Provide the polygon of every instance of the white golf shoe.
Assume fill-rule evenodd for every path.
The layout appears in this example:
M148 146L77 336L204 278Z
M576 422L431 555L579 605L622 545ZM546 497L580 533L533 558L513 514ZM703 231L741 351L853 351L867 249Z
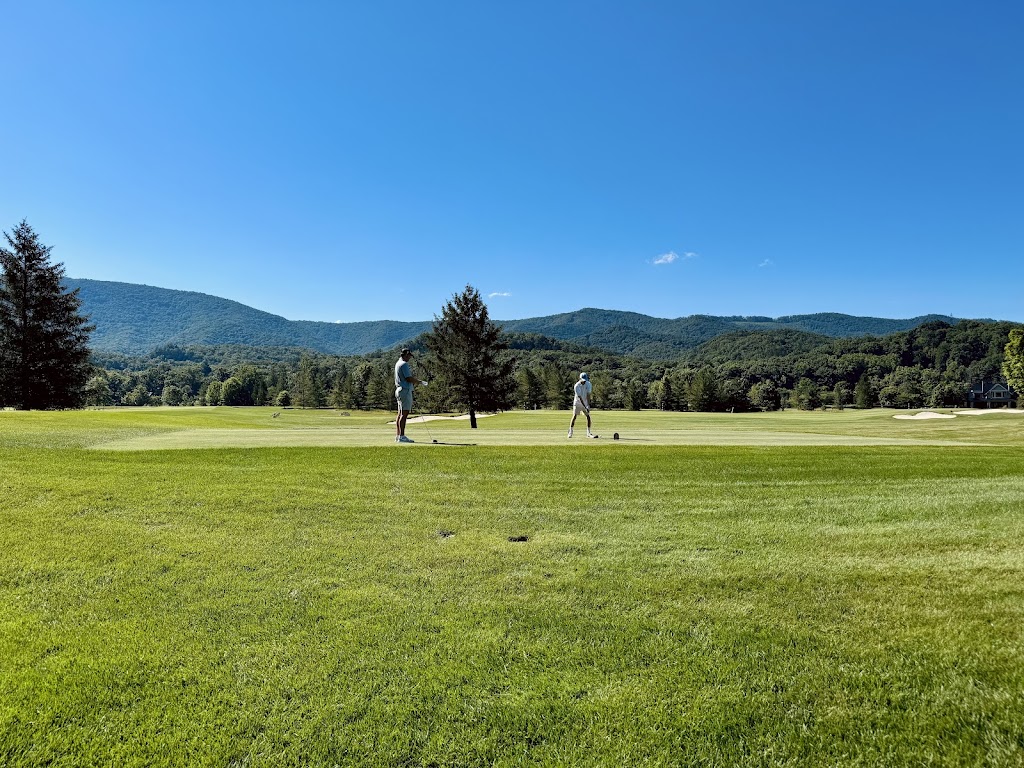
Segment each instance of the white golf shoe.
M567 436L568 438L572 438L573 436L573 430L569 428Z
M405 443L414 443L415 441L409 438L405 435L402 435L397 438L396 442Z

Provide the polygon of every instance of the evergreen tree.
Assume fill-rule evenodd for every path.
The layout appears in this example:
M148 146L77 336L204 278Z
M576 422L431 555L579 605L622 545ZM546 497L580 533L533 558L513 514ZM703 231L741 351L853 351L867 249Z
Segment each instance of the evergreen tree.
M845 405L849 404L849 392L848 385L844 382L837 382L833 390L833 404L836 409L843 410Z
M867 378L867 374L863 374L858 381L855 388L854 397L857 409L867 409L872 407L874 403L874 397L871 386Z
M541 407L546 403L546 399L542 381L532 369L524 366L517 373L519 403L525 410L531 410Z
M614 379L608 371L597 370L589 374L593 389L589 399L592 409L607 409L621 406L621 383Z
M676 402L671 380L667 373L661 380L662 387L658 404L659 409L664 410L675 410L675 406Z
M647 406L647 394L646 389L641 381L637 379L630 379L626 386L625 397L625 407L631 410L640 410Z
M382 365L375 365L367 386L367 404L372 408L384 410L390 409L395 402L393 379Z
M714 411L719 405L719 389L718 382L711 368L705 367L698 371L693 377L686 388L686 398L689 409L693 411Z
M498 410L510 406L516 386L512 377L514 361L503 353L507 349L500 328L489 319L488 310L477 290L468 284L461 294L457 294L443 307L441 317L435 319L431 330L423 335L423 341L432 354L435 373L446 382L455 405L469 410L471 428L477 428L476 414L478 410Z
M293 388L293 396L296 405L303 408L319 408L326 404L326 397L318 366L311 356L304 355L300 360L298 373Z
M373 367L371 363L363 362L357 366L351 377L351 389L350 398L352 402L350 407L361 408L368 407L368 394L369 384L373 374Z
M349 379L347 374L347 370L344 365L340 365L334 371L331 377L331 386L329 398L329 402L332 407L340 410L351 406L347 399L346 388L346 384Z
M542 385L546 404L554 409L570 409L574 396L573 392L574 380L555 362L547 362L542 368Z
M64 275L63 264L50 264L51 247L43 245L24 219L10 234L3 232L10 249L0 246L0 406L13 406L19 409L43 409L80 407L85 401L85 387L92 373L88 348L89 334L94 329L79 312L81 305L77 291L65 292L62 282Z

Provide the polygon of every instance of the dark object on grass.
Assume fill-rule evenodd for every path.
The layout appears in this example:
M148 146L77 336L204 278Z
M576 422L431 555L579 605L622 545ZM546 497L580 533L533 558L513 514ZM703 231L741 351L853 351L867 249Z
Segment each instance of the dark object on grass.
M618 440L619 439L619 435L617 432L613 434L613 438L614 440Z
M449 538L455 535L455 532L447 529L443 529L438 531L438 536L442 538Z
M528 536L523 535L519 536L510 536L507 541L516 543L521 542L525 542L529 541Z

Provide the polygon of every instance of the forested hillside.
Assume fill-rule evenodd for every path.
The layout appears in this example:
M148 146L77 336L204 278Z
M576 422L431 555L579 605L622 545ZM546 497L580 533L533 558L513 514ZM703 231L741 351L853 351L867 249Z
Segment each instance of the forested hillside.
M66 279L68 289L79 288L84 312L97 327L91 339L93 348L99 351L138 355L166 345L237 345L299 347L326 353L341 354L358 354L389 347L414 337L429 328L430 322L400 322L387 320L349 323L293 321L228 300L204 294L124 283L74 279Z
M657 360L622 355L534 333L507 333L508 355L514 358L516 386L508 391L507 407L567 408L571 400L571 387L581 370L589 372L594 385L594 404L600 408L657 408L673 410L768 410L783 407L910 407L963 406L971 383L1000 376L1010 330L1020 324L965 321L953 325L938 321L887 336L836 339L791 329L729 332L716 337L681 356ZM88 387L91 405L146 405L263 404L387 409L393 407L393 368L398 349L357 356L332 356L292 347L202 346L170 346L143 357L95 353L96 374ZM429 412L450 410L445 384L433 372L429 355L416 339L416 370L434 383L417 395L417 407Z
M409 342L430 327L431 321L405 322L386 320L346 323L333 323L290 320L232 301L204 294L116 282L67 279L67 288L79 288L84 311L96 326L91 342L96 352L143 355L166 345L189 346L237 345L303 348L325 354L360 355ZM619 354L654 360L674 359L723 334L746 330L786 330L834 337L883 336L937 320L953 324L954 318L930 316L907 319L885 319L829 313L772 318L764 317L692 315L673 319L657 318L633 312L589 308L545 317L497 321L507 332L535 334Z

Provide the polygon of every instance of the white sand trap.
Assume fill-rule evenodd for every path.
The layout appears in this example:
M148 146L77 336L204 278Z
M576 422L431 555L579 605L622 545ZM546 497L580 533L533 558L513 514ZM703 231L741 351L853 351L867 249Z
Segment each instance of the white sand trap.
M931 419L952 419L957 417L951 414L942 414L928 411L924 411L911 415L899 414L892 417L896 419L912 420Z
M1002 413L1003 414L1019 415L1024 414L1024 409L992 408L994 409L976 409L960 410L956 411L956 415L986 415Z
M409 417L408 422L411 424L441 420L446 421L470 421L470 414L464 414L457 416L427 415L420 416L415 414ZM485 413L487 414L477 413L477 419L487 418L496 415L492 413ZM395 425L395 419L386 423L390 425Z

